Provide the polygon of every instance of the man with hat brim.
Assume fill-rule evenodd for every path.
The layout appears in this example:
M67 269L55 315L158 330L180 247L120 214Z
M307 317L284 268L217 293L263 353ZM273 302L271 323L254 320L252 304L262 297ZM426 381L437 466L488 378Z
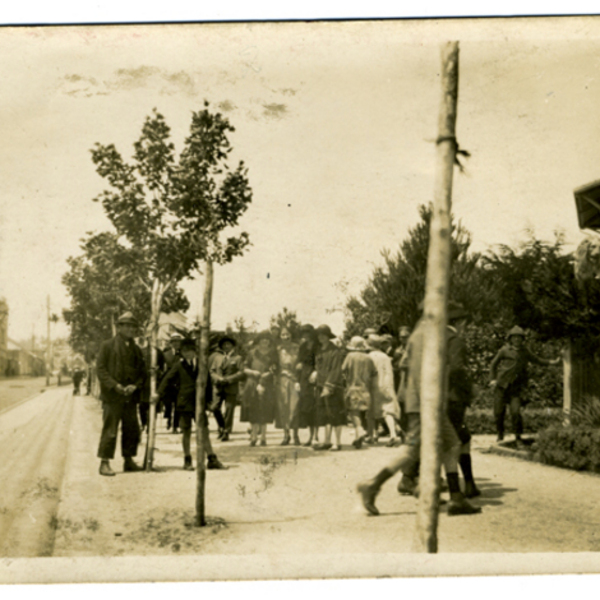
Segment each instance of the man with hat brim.
M341 447L341 439L342 429L347 421L344 397L344 387L341 367L343 362L343 350L335 345L331 339L335 337L328 325L321 325L316 330L318 344L315 362L315 370L311 376L311 380L316 384L316 427L325 426L325 443L314 446L315 450L328 450L332 448L331 439L333 430L335 430L336 440L336 447Z
M182 434L182 444L184 456L184 470L194 470L191 453L191 437L192 423L195 419L196 405L196 383L198 375L198 367L196 341L192 339L183 339L181 343L181 356L173 365L162 381L157 391L157 398L162 397L167 389L175 382L178 391L177 400L177 406ZM201 416L202 422L197 424L198 427L204 427L204 449L207 455L207 469L225 469L224 465L219 461L211 445L208 427L208 420L205 410ZM211 390L210 378L208 376L205 393L205 399L210 398Z
M374 443L373 395L377 371L373 362L368 353L368 348L364 339L359 336L353 336L347 347L348 353L344 359L342 366L343 379L345 384L344 397L347 411L355 430L355 438L352 445L359 450L363 441L368 437L370 442ZM366 433L362 424L363 418L367 424Z
M111 469L109 461L114 458L119 424L121 424L121 449L124 460L124 471L137 471L142 469L134 461L140 439L140 432L136 405L139 401L146 377L146 370L142 353L134 340L137 329L137 322L131 312L126 312L117 320L117 333L115 337L104 342L100 348L97 360L97 374L100 385L100 398L103 404L103 423L98 452L98 456L101 460L99 471L101 475L114 476L115 472Z
M219 339L218 348L211 360L210 367L210 375L213 385L213 404L211 408L221 429L219 437L223 442L228 441L233 428L234 414L238 402L239 390L239 383L244 377L243 371L242 358L236 351L237 342L233 337L226 335ZM221 414L221 407L224 403L225 407L225 415Z
M509 407L513 431L518 445L522 444L523 423L521 412L522 401L521 396L528 382L528 363L532 362L540 365L556 365L560 363L560 358L552 359L544 359L533 354L525 345L525 331L516 325L507 333L507 343L500 349L490 365L490 386L494 392L494 413L496 424L498 442L504 439L504 424L506 407Z
M178 393L177 382L173 381L170 385L164 392L162 396L162 400L164 407L163 417L167 420L167 430L172 430L173 433L178 433L179 417L176 406ZM181 333L175 331L169 335L169 347L164 351L165 373L168 373L171 369L181 358L181 345L184 338Z

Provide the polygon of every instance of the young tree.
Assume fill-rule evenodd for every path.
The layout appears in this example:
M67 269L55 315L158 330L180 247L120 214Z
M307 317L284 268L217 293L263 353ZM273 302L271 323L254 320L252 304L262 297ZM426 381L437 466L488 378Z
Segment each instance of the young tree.
M69 293L71 301L71 308L63 310L64 319L70 326L70 343L73 349L87 356L94 353L102 341L115 333L115 323L119 315L126 311L131 311L144 329L150 318L150 296L147 289L151 282L142 279L146 272L136 267L139 259L135 249L125 247L119 242L118 235L110 232L96 234L89 233L81 242L82 255L66 259L71 269L63 275L62 281ZM174 285L166 295L162 308L162 312L184 311L189 308L189 303L182 289Z
M201 425L204 418L206 399L205 394L208 375L208 362L214 264L223 265L242 255L249 243L248 233L227 236L224 232L237 226L241 216L247 209L252 199L252 193L244 164L241 160L234 169L230 169L227 160L232 149L227 135L235 130L220 113L211 113L206 102L204 110L192 114L190 134L186 139L174 179L176 192L173 209L178 218L179 226L187 242L194 250L196 260L203 260L205 280L203 310L199 346L199 372L196 389L197 459L196 526L205 526L204 499L205 475L204 429Z
M136 268L140 280L150 292L151 391L146 468L152 469L156 411L155 393L156 387L156 344L159 316L165 295L182 279L192 277L202 262L224 263L241 254L249 242L246 232L221 241L219 234L226 227L235 226L252 199L243 162L231 171L226 161L231 149L226 133L234 128L218 113L210 113L206 102L203 110L192 114L190 133L177 163L169 128L163 116L155 110L144 122L139 140L134 143L133 164L126 163L113 145L96 144L91 154L99 174L109 182L110 188L95 199L101 202L123 245L132 249L139 258Z

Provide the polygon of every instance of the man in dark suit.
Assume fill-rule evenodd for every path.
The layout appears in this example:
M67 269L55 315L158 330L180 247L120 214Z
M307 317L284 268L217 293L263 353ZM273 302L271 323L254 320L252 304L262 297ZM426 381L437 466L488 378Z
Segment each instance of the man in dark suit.
M191 451L191 438L192 422L195 418L196 396L196 382L198 374L198 363L196 355L196 344L194 340L188 339L181 342L181 358L175 362L163 379L157 391L157 397L161 398L169 387L176 383L178 390L177 403L176 407L179 414L184 456L184 470L193 470ZM204 441L208 469L225 469L226 467L222 465L213 451L209 436L207 416L205 412L202 416L202 422L197 425L205 428ZM207 380L206 398L211 398L210 376Z
M176 433L179 426L179 414L176 406L178 394L178 381L172 380L169 385L165 390L162 396L162 400L164 407L164 416L167 420L167 430L172 429L173 433ZM168 374L174 364L178 363L181 357L181 347L183 336L179 333L175 332L170 335L170 347L164 351L165 369Z
M138 325L131 312L127 312L118 319L117 325L118 331L116 336L101 345L97 359L97 374L100 385L100 398L103 404L103 424L98 452L101 462L99 471L101 475L114 476L115 472L111 469L109 460L114 458L119 423L121 423L121 449L124 460L124 471L137 471L142 469L133 461L140 439L140 430L137 415L136 405L139 401L146 377L146 371L141 351L134 341Z

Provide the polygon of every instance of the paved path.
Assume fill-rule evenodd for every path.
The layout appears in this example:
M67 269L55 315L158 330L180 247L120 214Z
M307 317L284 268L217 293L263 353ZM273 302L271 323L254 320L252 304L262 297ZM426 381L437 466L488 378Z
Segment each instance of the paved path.
M2 493L0 499L0 556L49 556L52 552L54 539L56 514L69 442L72 406L74 401L70 388L61 387L47 390L42 394L14 406L0 415L0 477Z

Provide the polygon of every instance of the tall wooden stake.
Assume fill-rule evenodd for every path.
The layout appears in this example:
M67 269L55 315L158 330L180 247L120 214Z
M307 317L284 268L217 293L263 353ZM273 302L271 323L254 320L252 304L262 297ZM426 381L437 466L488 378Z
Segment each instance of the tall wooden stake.
M439 495L440 451L440 420L446 384L445 380L447 309L450 267L451 232L450 219L453 172L457 147L455 132L457 110L459 53L458 42L448 42L442 48L442 66L441 70L442 94L438 124L437 159L434 200L431 223L424 309L424 341L421 377L421 438L420 494L417 515L417 550L434 554L438 547L437 531Z
M205 492L206 470L205 436L208 435L208 428L204 426L206 399L206 387L208 379L208 367L213 280L213 263L207 259L205 269L205 285L203 303L203 312L199 344L198 361L199 370L196 385L196 457L197 479L195 526L206 526L205 511Z

